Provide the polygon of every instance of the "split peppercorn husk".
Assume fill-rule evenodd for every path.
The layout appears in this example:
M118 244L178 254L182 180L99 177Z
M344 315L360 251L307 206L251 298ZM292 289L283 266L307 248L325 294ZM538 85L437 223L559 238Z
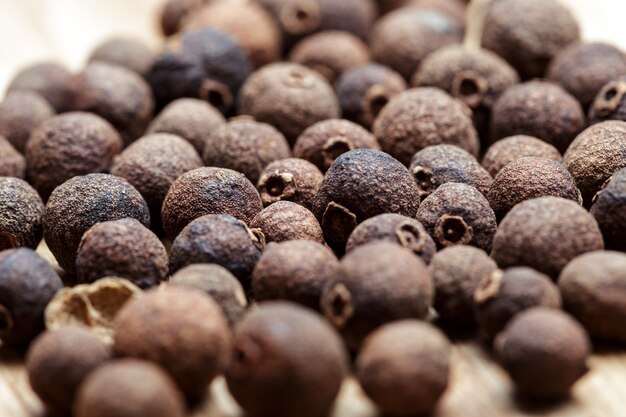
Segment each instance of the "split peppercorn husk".
M594 198L594 202L590 211L596 220L603 234L606 247L610 249L618 250L626 252L626 219L626 169L623 168L615 172L602 189Z
M0 177L0 251L20 247L25 247L35 250L43 237L43 224L44 204L36 191L26 182L18 178Z

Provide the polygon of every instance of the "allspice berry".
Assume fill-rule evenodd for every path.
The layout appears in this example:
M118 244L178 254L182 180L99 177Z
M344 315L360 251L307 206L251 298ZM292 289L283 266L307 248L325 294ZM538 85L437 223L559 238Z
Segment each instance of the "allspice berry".
M44 204L36 191L26 182L18 178L0 177L0 251L13 248L24 247L36 249L43 237L43 224Z
M607 249L612 249L626 252L626 241L623 236L626 236L626 167L615 172L604 188L596 195L593 205L590 211L596 220L602 232Z
M258 213L250 222L250 227L258 229L262 232L266 242L282 242L292 240L309 240L324 244L323 233L319 223L311 211L304 207L296 203L288 201L279 201L270 205Z
M338 330L351 350L357 351L365 337L381 325L397 320L410 318L421 319L425 318L431 305L434 291L431 275L425 263L410 250L391 242L377 241L354 249L341 259L338 277L324 288L321 300L321 308L324 315Z
M250 76L242 87L239 98L239 113L252 116L258 121L270 124L283 133L289 142L293 144L298 136L308 127L322 120L340 117L340 108L335 94L329 83L318 73L302 65L290 63L273 63L258 70Z
M213 0L167 0L160 11L160 17L159 22L161 30L165 36L170 36L174 35L180 31L187 18L193 13L199 12L203 5L207 4Z
M307 160L315 164L322 172L326 172L338 156L349 151L362 148L379 150L380 147L375 137L368 131L364 128L352 122L341 119L331 119L319 122L306 129L297 139L294 146L294 156Z
M389 153L405 165L409 165L414 154L428 146L443 144L455 145L467 151L473 155L478 155L480 145L478 137L471 118L471 112L467 106L450 96L442 90L429 87L408 90L397 95L383 108L373 126L373 131L383 150ZM423 120L430 120L425 124Z
M128 37L116 37L107 40L98 46L92 53L89 58L89 62L99 61L127 68L145 77L148 73L154 61L155 56L148 46L140 40Z
M311 210L314 199L324 178L324 176L315 165L303 159L293 158L289 158L273 162L266 166L262 172L257 187L262 201L265 207L278 201L292 201L305 207Z
M9 92L2 102L0 102L0 136L4 136L18 151L23 153L30 138L31 133L42 123L54 115L55 111L42 96L32 91L17 91Z
M404 0L404 5L409 5L418 6L421 8L434 10L456 19L459 23L464 24L466 23L467 7L467 0ZM379 0L379 3L398 3L398 0Z
M562 159L560 152L553 146L542 140L531 136L523 135L515 135L499 140L489 147L483 158L481 164L494 178L503 167L517 159L525 157L537 157L549 159L560 162Z
M570 261L583 253L603 249L604 245L601 232L594 218L576 202L557 197L543 197L522 202L509 211L500 224L495 237L491 256L501 268L516 266L527 266L555 278Z
M189 400L198 400L205 396L209 383L226 367L230 345L230 331L219 306L207 295L199 290L175 286L166 286L150 290L143 295L128 302L117 315L115 326L115 351L119 356L137 358L152 361L166 370Z
M444 334L432 325L416 320L404 320L382 326L367 338L356 360L356 376L365 392L384 413L396 416L411 416L427 414L434 410L439 400L448 387L450 374L452 346ZM397 384L402 384L401 390Z
M303 305L315 310L320 310L320 299L325 286L337 278L339 271L339 262L331 250L319 243L305 240L294 240L285 242L268 244L254 270L252 280L252 295L256 301L275 300L287 300Z
M59 330L45 332L33 342L27 354L25 365L31 387L49 411L63 414L71 411L78 388L90 373L110 359L112 353L108 347L103 343L89 330L81 327L67 327Z
M559 310L542 307L535 307L518 314L508 325L504 331L496 340L496 351L502 365L514 381L516 388L521 394L529 397L555 399L567 396L571 388L588 370L587 362L591 349L587 334L580 324L567 314Z
M5 137L0 135L0 176L12 177L16 178L25 179L26 161L23 155L19 153Z
M348 357L340 338L328 323L312 311L289 302L264 302L251 312L236 326L231 355L231 362L225 375L230 393L249 417L316 417L328 414L348 371Z
M626 102L625 98L626 90L626 76L622 76L604 85L595 98L589 109L589 123L594 124L608 120L619 120L626 121Z
M22 68L14 77L8 87L7 91L32 91L43 97L54 109L58 113L70 110L73 93L71 84L72 78L72 74L63 66L55 62L41 62Z

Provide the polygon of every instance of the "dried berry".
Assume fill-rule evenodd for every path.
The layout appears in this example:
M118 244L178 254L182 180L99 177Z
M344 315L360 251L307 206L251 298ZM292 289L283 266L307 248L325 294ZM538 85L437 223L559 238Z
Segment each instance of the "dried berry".
M294 158L289 158L270 163L262 172L257 187L264 205L267 206L278 201L292 201L305 207L311 210L314 199L324 178L324 176L316 166L306 160Z
M15 346L27 346L44 328L44 310L51 299L63 286L59 277L49 264L30 249L21 248L0 251L0 339L4 345Z
M588 370L586 362L591 349L588 337L583 328L570 316L558 310L541 307L535 307L519 314L511 321L496 342L496 348L500 361L515 383L517 389L522 395L544 398L558 398L567 396L571 388Z
M340 262L340 270L337 278L327 284L323 292L321 300L321 307L325 316L339 331L350 349L357 350L366 336L380 326L392 321L408 318L422 319L427 315L433 296L432 278L425 263L409 250L391 242L379 241L356 248L344 256Z
M33 390L50 411L62 414L70 412L78 389L89 373L111 358L111 350L88 330L78 327L68 327L60 330L45 332L34 341L28 352L25 364L30 384Z
M277 160L288 158L291 153L289 145L283 135L272 126L243 118L232 120L228 123L219 127L210 133L204 144L203 158L206 165L210 166L227 168L242 172L254 185L258 182L261 172L268 164Z
M147 75L153 63L155 57L153 53L147 45L138 39L122 37L118 37L109 39L101 44L94 50L89 58L89 62L99 61L127 68L143 76Z
M360 124L366 128L370 129L381 110L394 96L405 90L407 86L402 76L390 68L376 63L370 63L345 71L337 81L336 90L344 118Z
M61 267L69 274L74 274L76 270L76 254L83 234L94 225L101 222L126 218L133 218L141 222L144 226L148 227L150 223L149 209L141 194L124 179L106 174L92 174L72 178L55 189L48 200L44 216L44 237L49 248Z
M523 201L546 196L560 197L574 201L582 205L582 197L572 176L560 162L544 158L532 157L525 157L516 160L505 166L496 176L487 194L487 198L498 220L502 219L515 205Z
M599 91L605 84L626 73L626 53L612 45L604 43L591 43L580 42L572 45L560 52L552 62L548 70L548 78L560 84L575 97L586 108L591 104Z
M414 6L418 6L425 9L431 9L447 15L455 19L460 23L464 25L466 20L466 0L404 0L405 5ZM398 3L400 0L377 0L381 3Z
M13 177L23 179L25 178L26 165L26 161L23 155L18 152L4 136L0 135L0 176Z
M239 113L254 117L257 121L267 123L275 127L284 134L291 144L308 127L322 120L339 117L340 111L336 96L332 88L323 77L307 67L291 63L276 63L265 66L251 75L242 88L239 98Z
M560 162L562 158L560 153L555 147L540 139L531 136L521 135L516 135L499 140L489 147L482 160L482 166L494 177L504 167L511 162L524 157L537 157L549 159Z
M530 308L538 306L559 309L561 305L561 297L558 289L548 276L527 267L514 267L503 270L497 270L485 275L478 285L474 294L474 302L476 319L482 332L487 338L492 339L501 332L512 318L521 312Z
M608 251L600 251L584 254L574 259L564 268L559 277L559 288L563 297L564 307L569 312L582 324L592 337L621 342L626 341L626 331L623 325L626 314L626 306L624 302L623 295L626 288L626 257L624 253Z
M186 414L183 398L170 378L157 366L149 362L130 359L121 359L102 366L89 375L78 391L74 411L75 417L140 417L144 416L159 417L182 417Z
M178 285L197 289L203 291L213 299L218 304L230 326L234 326L245 314L248 303L242 286L236 278L228 270L221 266L216 264L193 264L181 269L171 277L169 283L172 285Z
M482 37L482 43L484 47L493 51L507 60L521 75L525 79L543 76L551 60L567 46L579 40L580 36L580 29L576 19L570 10L557 0L500 0L491 4L485 19Z
M20 179L8 177L0 177L0 251L12 248L23 247L36 249L40 242L43 234L42 220L44 212L44 204L35 190L26 182Z
M383 326L366 339L356 361L356 376L365 392L386 415L403 416L410 416L427 414L434 410L439 400L448 387L450 373L452 346L443 333L429 324L415 320L405 320Z
M610 249L618 250L626 252L626 224L626 169L623 168L615 172L604 188L597 194L590 212L596 220L603 234L606 247Z
M527 266L556 278L564 266L574 258L586 252L604 249L602 235L594 218L583 208L575 202L557 197L544 197L525 201L517 205L504 217L496 233L491 256L501 269L513 266Z
M541 81L531 81L510 88L498 99L493 107L491 130L493 140L520 134L533 136L542 139L554 146L563 153L573 140L584 128L586 124L585 116L579 103L562 88L549 82Z
M67 69L59 64L52 62L42 62L21 69L15 76L8 87L8 91L24 90L36 92L48 101L53 108L59 113L70 109L73 92L71 85L72 75Z
M228 350L230 346L230 331L219 306L207 295L199 290L175 286L167 286L150 290L143 295L128 302L119 313L115 322L115 350L118 355L149 360L156 363L168 372L188 399L193 400L200 399L204 396L211 381L226 365Z
M202 167L185 173L172 183L163 203L162 214L163 227L168 237L173 240L186 225L195 219L208 214L227 214L248 223L262 210L263 206L259 195L253 184L241 173L224 168Z
M286 242L269 244L263 253L253 272L252 283L252 293L256 301L273 300L286 300L298 303L315 310L319 310L321 294L325 286L336 279L339 272L339 262L331 250L319 243L303 240L294 240Z
M170 36L179 32L187 18L194 13L197 13L204 5L208 4L213 0L167 0L160 11L160 18L159 22L162 31L165 36Z
M263 233L266 242L281 242L291 240L309 240L324 244L323 232L315 216L309 210L298 204L288 201L279 201L265 208L254 217L250 223L250 227L258 229Z
M43 122L54 115L54 110L43 97L32 91L15 91L9 93L0 104L0 136L4 136L18 151L23 153L30 138L31 133Z
M428 234L420 222L412 218L397 214L390 213L378 215L366 220L356 227L350 235L346 245L346 253L358 247L378 240L382 240L396 243L410 250L428 264L431 260L436 251L436 246L432 238Z
M419 206L419 197L417 185L405 167L389 155L381 151L366 149L358 149L340 155L327 172L313 203L313 212L321 223L327 243L338 250L342 249L356 225L369 218L383 213L397 213L413 218Z
M428 87L408 90L395 96L381 111L373 126L373 131L383 150L389 153L405 165L409 165L414 154L428 146L443 144L449 144L456 145L474 155L478 155L480 145L476 131L473 125L469 108L443 91L435 88ZM428 123L423 122L428 119Z
M323 319L309 310L287 302L265 302L247 316L236 326L230 365L225 375L230 392L249 417L317 417L328 413L339 391L348 367L347 355L339 337Z
M626 103L625 99L626 89L626 76L622 76L604 85L595 98L589 110L589 123L594 124L608 120L617 120L626 121Z

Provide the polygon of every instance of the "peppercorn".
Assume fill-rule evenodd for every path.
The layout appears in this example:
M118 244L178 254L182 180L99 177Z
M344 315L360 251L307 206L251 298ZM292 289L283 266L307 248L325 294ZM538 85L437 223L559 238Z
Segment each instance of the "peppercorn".
M23 179L25 178L26 165L26 161L23 155L18 152L4 136L0 135L0 176L13 177Z
M197 289L203 291L208 295L219 305L225 318L231 327L244 317L248 303L243 288L235 276L222 266L215 264L193 264L181 269L172 276L169 281L170 285L178 285Z
M228 214L238 219L248 223L262 210L263 206L259 195L255 187L243 174L229 169L210 167L203 167L188 172L182 175L172 183L163 203L162 214L163 227L168 237L173 240L180 233L183 228L193 220L206 214Z
M626 76L622 76L604 85L595 98L589 110L589 124L594 124L608 120L617 120L626 121L626 101L624 101L626 90Z
M576 19L570 10L557 0L505 0L491 3L485 18L482 36L482 45L487 49L491 50L504 58L519 72L523 79L529 79L543 76L551 60L565 48L580 39L580 29Z
M499 221L517 204L523 201L546 196L560 197L574 201L582 205L582 196L576 185L574 178L560 162L544 158L530 157L525 157L516 160L505 166L496 176L487 194L487 198L496 216Z
M244 223L230 216L217 214L203 216L193 221L187 225L173 242L170 253L170 272L174 273L186 266L197 263L214 263L222 266L228 270L243 284L245 288L249 287L250 277L254 267L260 258L264 243L262 236L249 229Z
M586 124L584 113L579 103L569 94L559 86L545 81L530 81L510 88L494 103L491 124L491 133L493 141L510 136L520 134L533 136L542 139L554 146L560 151L564 152L577 135L583 130Z
M466 17L466 5L463 0L405 0L405 4L411 6L418 6L425 9L431 9L437 11L457 20L461 24L465 25ZM398 0L379 0L379 2L388 3L398 2Z
M10 83L7 92L20 90L33 91L43 97L54 109L58 113L70 110L73 93L71 85L72 75L66 68L55 62L43 62L22 68L14 77Z
M30 384L33 390L50 411L62 414L70 412L78 389L89 373L110 359L111 355L110 349L88 330L80 327L69 327L55 331L48 331L39 336L33 343L28 352L25 365Z
M583 328L569 315L558 310L542 307L535 307L518 314L508 325L496 342L496 350L502 364L513 380L518 391L525 396L551 399L567 396L571 388L588 370L586 362L591 350L588 337Z
M540 306L557 309L561 308L561 298L558 288L548 276L527 267L514 267L503 270L496 270L484 276L477 286L474 295L475 316L483 335L492 340L502 331L510 320L521 312L533 307Z
M482 166L494 177L504 167L511 162L524 157L538 157L561 162L561 155L555 147L540 139L531 136L521 135L515 135L499 140L489 147L482 160Z
M423 227L421 223L412 218L397 214L390 213L378 215L366 220L356 227L350 235L346 245L346 252L349 252L358 247L379 240L394 242L410 250L428 265L436 251L436 246L433 240Z
M200 155L203 153L205 144L212 132L226 123L224 116L214 107L208 103L198 99L188 98L182 98L173 101L165 107L153 121L148 128L148 133L167 133L179 136L191 143Z
M201 399L206 393L208 385L226 365L230 342L230 331L219 306L204 291L176 286L166 286L146 291L144 295L130 300L120 311L115 322L115 350L118 355L149 360L159 365L167 371L187 398L191 400Z
M89 58L89 62L99 61L127 68L135 72L144 77L147 75L154 61L155 57L153 53L147 45L138 39L123 37L118 37L109 39L101 44L94 50Z
M249 417L314 417L327 415L338 393L348 369L348 357L340 338L322 318L309 310L287 302L264 302L251 312L236 326L230 365L226 373L226 379L230 393Z
M386 325L377 330L366 339L356 361L356 375L364 391L385 414L397 416L411 416L427 414L434 410L441 397L448 387L450 374L452 346L443 333L429 324L415 320L406 320Z
M377 1L381 15L385 14L393 10L397 9L406 5L406 3L410 0L377 0Z
M141 222L144 226L148 227L150 223L149 209L144 199L138 191L124 179L109 174L90 174L83 176L77 176L67 181L55 189L50 196L44 214L44 238L50 250L60 265L68 274L73 275L76 271L76 254L83 234L90 228L97 223L125 218L133 218Z
M292 201L305 207L311 209L313 204L313 200L324 178L324 176L316 166L306 160L295 158L289 158L270 163L262 172L257 187L264 205L267 206L278 201Z
M574 258L586 252L603 249L604 245L602 235L594 218L583 208L575 202L557 197L543 197L522 202L509 211L500 224L495 237L491 255L501 269L513 266L527 266L556 278L565 265Z
M308 127L322 120L339 117L340 111L336 96L332 88L324 78L316 72L299 64L287 63L274 63L261 68L251 75L242 87L239 98L239 110L240 114L250 115L258 121L270 124L283 133L289 142L293 144L298 136Z
M160 11L160 17L159 21L161 30L165 36L172 36L180 31L186 19L191 15L198 12L202 7L202 6L211 2L213 0L167 0Z
M40 124L54 115L54 110L43 97L32 91L16 91L10 92L0 104L0 136L4 136L18 151L23 153L31 134Z
M56 292L62 288L62 283L59 277L49 264L30 249L20 248L18 249L10 249L0 252L0 339L4 345L21 347L26 346L44 329L44 309Z
M590 207L594 196L614 172L626 166L626 122L618 121L606 121L589 127L578 136L567 150L563 158L563 163L574 178L581 192L586 207Z
M288 158L291 153L289 145L284 136L272 126L243 118L233 120L217 128L209 135L204 144L203 158L206 165L210 166L227 168L242 172L254 185L258 182L261 172L268 164L277 160Z
M257 214L250 223L251 228L260 229L264 236L266 242L282 242L292 240L309 240L324 244L323 232L315 216L309 210L302 206L289 201L279 201L270 205Z
M316 71L330 82L333 83L341 74L350 69L368 63L371 59L368 47L362 40L348 32L336 31L324 31L307 37L294 46L290 53L289 60L298 64L306 66Z
M559 52L550 65L547 75L549 79L559 83L582 104L584 108L588 108L600 90L605 84L626 73L626 53L612 45L598 42L582 42L574 44Z
M339 272L339 262L331 250L319 243L305 240L293 240L285 242L269 244L263 253L253 272L252 283L252 293L256 301L275 300L285 300L294 302L319 311L322 292L326 284L336 279Z
M420 191L420 196L422 200L428 196L441 185L450 182L463 183L474 187L486 196L493 181L491 176L478 162L475 157L459 147L452 145L441 144L427 147L416 153L412 158L409 170L414 177Z
M565 309L570 313L582 324L592 337L619 342L626 342L626 332L623 325L626 314L626 305L621 297L624 293L626 280L626 255L620 252L606 251L598 251L582 255L574 259L564 268L559 277L559 288L563 297Z
M432 278L425 263L410 250L394 243L378 241L355 248L341 259L339 273L336 279L328 283L323 292L321 300L321 308L326 318L339 330L349 348L356 352L366 336L380 326L389 322L409 318L421 319L426 317L433 298L433 287Z
M370 129L381 110L393 97L406 89L406 83L400 74L388 67L375 63L370 63L346 71L337 79L336 90L342 111L343 116L347 119L360 124L366 128Z
M182 417L186 414L183 398L170 378L157 366L149 362L130 359L121 359L102 366L89 375L78 391L74 412L75 417L105 417L109 416L124 417L140 417L144 416L159 417Z
M409 165L414 154L428 146L443 144L456 145L474 155L478 155L480 145L478 137L471 118L471 112L467 106L453 98L443 91L432 87L427 87L408 90L397 95L387 104L379 114L373 126L373 131L383 150L389 153L405 165Z
M22 247L36 249L40 242L43 234L42 218L44 213L44 204L35 190L26 182L18 178L0 177L0 251L13 248Z
M590 211L596 220L602 232L607 249L612 249L626 252L626 241L623 236L626 236L626 169L624 168L615 172L605 186L596 196Z
M379 19L373 29L370 43L372 54L375 60L396 70L406 79L410 79L426 56L432 52L448 45L462 42L464 31L463 24L446 14L435 10L424 9L419 7L406 7L392 12Z
M418 187L406 168L389 155L381 151L366 149L357 149L340 155L327 172L313 203L313 212L321 224L327 243L335 249L341 251L357 224L373 216L386 213L397 213L413 218L419 206Z

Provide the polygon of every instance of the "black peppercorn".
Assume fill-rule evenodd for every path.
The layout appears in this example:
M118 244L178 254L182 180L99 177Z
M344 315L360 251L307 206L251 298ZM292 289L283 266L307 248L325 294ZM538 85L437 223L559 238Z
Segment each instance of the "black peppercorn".
M23 153L30 138L32 132L43 122L53 116L55 112L45 99L33 91L13 91L8 94L0 104L0 136L4 136L18 151Z
M98 46L92 53L88 62L99 61L124 67L133 71L144 77L147 75L153 63L155 56L148 46L141 41L136 39L123 37L109 39Z
M19 153L5 137L0 135L0 176L13 177L23 179L25 178L26 165L26 161L23 155Z
M610 180L607 181L606 185L596 196L590 211L596 220L603 234L606 247L610 249L618 250L626 252L626 241L623 236L626 236L626 168L622 168L614 173Z
M619 120L626 121L626 101L624 100L626 92L626 76L622 76L604 85L598 93L589 109L589 123L594 124L608 120Z
M511 162L520 158L527 157L537 157L549 159L560 162L562 158L560 152L553 146L546 142L532 136L520 135L517 135L499 140L489 147L482 160L482 166L494 177L504 167Z
M7 92L21 90L33 91L43 97L58 113L70 110L73 91L71 84L72 79L72 75L66 68L55 62L42 62L23 68L18 72L10 83Z
M267 206L278 201L292 201L305 207L311 210L314 199L324 178L324 176L316 166L306 160L295 158L289 158L270 163L262 172L257 187L264 205Z
M302 206L293 202L287 201L279 201L270 205L257 214L250 222L250 227L258 229L263 233L266 242L281 242L291 240L309 240L324 244L323 232L315 216L309 210Z
M27 183L21 179L8 177L0 177L0 251L13 248L22 247L36 249L40 242L43 234L42 220L44 212L44 204L35 190Z

